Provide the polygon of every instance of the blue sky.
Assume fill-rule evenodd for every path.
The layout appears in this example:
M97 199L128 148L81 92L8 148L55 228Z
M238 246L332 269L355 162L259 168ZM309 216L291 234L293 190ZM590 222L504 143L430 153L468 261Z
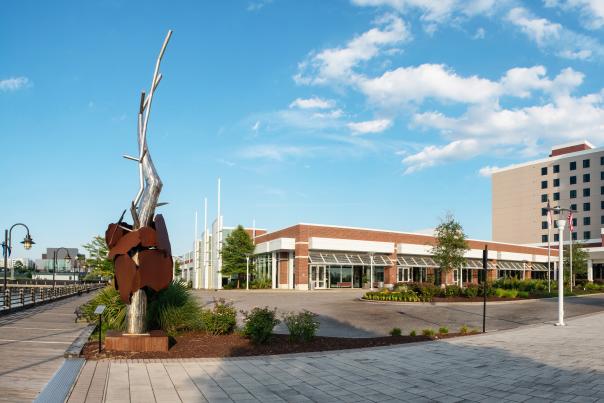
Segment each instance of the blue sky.
M171 4L150 1L44 2L6 0L0 18L0 168L4 174L0 205L1 229L21 220L29 225L37 245L28 255L17 246L13 255L36 257L49 246L79 247L116 220L137 191L136 164L122 159L121 154L136 154L136 114L140 91L148 88L156 55L168 28L175 30L162 67L163 79L156 95L148 133L151 153L164 184L161 200L171 203L163 208L176 254L191 248L196 209L202 226L203 198L209 197L209 216L216 216L216 177L222 177L225 225L251 225L254 216L258 227L271 229L307 222L413 231L434 227L447 210L454 213L472 238L491 238L490 169L547 155L552 144L587 139L600 146L604 135L603 75L604 47L604 2L597 0L494 1L420 0L194 1Z

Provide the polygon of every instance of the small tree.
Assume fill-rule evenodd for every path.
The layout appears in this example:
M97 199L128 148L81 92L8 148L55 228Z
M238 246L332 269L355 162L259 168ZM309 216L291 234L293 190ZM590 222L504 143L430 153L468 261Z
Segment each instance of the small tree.
M454 217L451 213L447 213L435 230L434 235L436 242L431 251L434 259L439 266L439 271L441 275L440 283L442 284L442 279L443 275L454 269L460 269L465 263L465 253L470 249L466 240L466 236L461 225Z
M252 239L242 226L240 224L235 230L228 235L224 241L222 249L222 273L229 276L237 275L237 288L239 288L241 275L246 273L246 255L251 255L254 250L254 245Z
M175 279L176 277L180 278L182 272L181 265L181 261L178 259L174 259L174 275Z
M573 243L572 248L572 259L573 277L578 278L587 278L587 261L589 256L587 252L577 243ZM569 246L564 246L564 264L565 278L569 278L570 272L570 261Z
M95 236L90 243L83 245L83 248L87 250L89 257L86 261L87 266L90 268L89 275L99 277L113 279L115 271L113 263L108 257L109 249L104 237L99 236Z

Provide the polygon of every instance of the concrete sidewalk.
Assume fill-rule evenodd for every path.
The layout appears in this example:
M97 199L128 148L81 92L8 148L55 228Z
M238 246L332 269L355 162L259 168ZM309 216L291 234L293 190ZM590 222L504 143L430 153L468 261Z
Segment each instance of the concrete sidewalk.
M533 325L495 333L404 346L347 351L250 358L167 360L135 360L87 362L69 398L69 402L189 401L194 402L343 402L434 401L445 402L468 401L507 401L514 402L565 401L582 402L604 401L604 312L571 319L566 327L556 327L551 324Z
M77 337L86 323L74 323L75 318L74 311L76 307L86 302L94 293L70 297L50 303L0 316L0 401L16 402L21 401L31 402L44 387L63 362L63 353Z

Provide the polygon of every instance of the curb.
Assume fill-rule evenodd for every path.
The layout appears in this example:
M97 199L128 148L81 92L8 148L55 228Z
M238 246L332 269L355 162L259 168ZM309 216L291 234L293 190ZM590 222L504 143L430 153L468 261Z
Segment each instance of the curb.
M63 355L65 359L79 358L82 350L84 346L93 332L97 325L95 324L90 324L84 328L79 335L65 351Z

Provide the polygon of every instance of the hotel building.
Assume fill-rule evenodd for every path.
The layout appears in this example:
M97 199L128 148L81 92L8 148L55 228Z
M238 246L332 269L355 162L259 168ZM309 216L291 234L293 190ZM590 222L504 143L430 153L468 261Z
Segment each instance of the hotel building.
M604 248L602 244L604 221L604 148L595 148L590 142L582 141L552 147L549 157L496 170L492 175L492 237L495 242L512 242L537 246L547 246L548 240L555 246L558 242L558 230L551 227L551 238L548 230L547 217L547 201L553 207L569 208L575 211L573 221L574 231L572 235L573 242L578 242L585 246L590 255L588 263L588 280L604 280ZM567 218L555 215L554 219ZM571 238L567 232L565 240Z

